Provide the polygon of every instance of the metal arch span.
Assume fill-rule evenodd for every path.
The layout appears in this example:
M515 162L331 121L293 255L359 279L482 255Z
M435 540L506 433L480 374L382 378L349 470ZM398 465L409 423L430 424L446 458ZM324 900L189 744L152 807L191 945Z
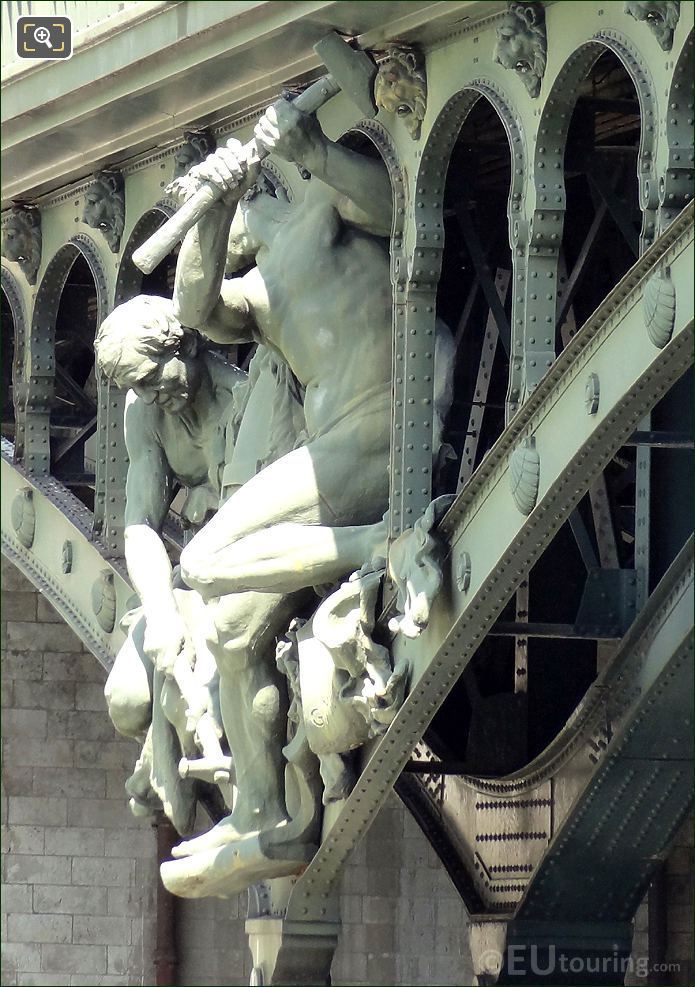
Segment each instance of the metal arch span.
M672 565L655 596L664 598L662 607L649 605L651 620L644 630L650 640L631 676L625 666L616 677L614 695L608 679L605 685L606 722L615 729L604 750L595 751L591 779L584 785L552 841L518 910L520 920L548 920L567 886L574 888L570 904L565 900L564 910L567 920L630 920L643 896L655 867L690 808L692 759L691 724L692 710L693 550L690 542ZM595 876L592 882L580 879L590 871ZM622 664L628 665L633 652L628 651Z
M677 219L612 292L552 368L461 493L441 528L450 545L446 584L428 629L417 642L394 641L396 654L408 653L413 670L411 695L384 739L372 748L359 783L327 830L323 845L292 893L287 914L287 937L311 935L323 944L317 952L330 955L316 927L325 926L327 941L332 935L331 893L343 863L375 815L429 721L515 587L595 477L644 415L691 363L692 309L693 210L691 206ZM47 596L91 650L107 666L122 640L117 619L128 608L130 588L119 568L104 561L107 548L89 539L88 513L52 479L28 478L11 464L9 447L2 465L3 505L3 549ZM654 342L645 323L644 299L651 283L668 269L676 291L676 309L670 340ZM536 505L523 514L509 486L512 458L524 441L533 439L541 460ZM12 512L13 501L29 489L36 517L29 547L20 539L21 512ZM597 413L585 411L585 384L591 373L602 382ZM100 621L105 583L114 587L114 620L110 631ZM457 574L465 554L471 561L470 586L458 588ZM72 550L64 552L65 542L72 542Z
M551 369L454 503L440 529L450 543L444 586L432 614L430 625L417 641L394 640L395 656L412 662L411 693L382 741L369 752L361 777L325 836L322 846L293 891L287 911L288 919L322 921L323 897L329 894L349 853L365 833L437 709L531 564L536 560L590 484L643 417L692 363L693 289L690 273L693 261L692 206L683 213L622 280ZM643 295L648 282L668 265L678 290L677 314L670 342L660 350L649 340L643 316ZM510 490L510 458L524 440L534 437L540 456L540 480L536 505L526 517L517 507ZM597 373L603 385L599 412L588 415L584 409L585 384L589 373ZM470 586L459 590L456 576L467 555L471 561Z
M429 810L435 836L450 833L454 880L472 915L515 915L515 920L543 922L562 912L569 922L630 921L662 848L667 845L689 801L689 726L687 710L681 718L673 715L679 700L670 690L675 684L687 705L692 691L688 684L693 594L693 542L688 541L619 645L618 650L555 740L525 768L505 777L491 779L449 776L444 798L436 803L420 785L415 808ZM641 731L652 745L639 762L631 738ZM607 772L618 778L620 764L619 800ZM611 854L615 850L619 874L611 876ZM654 775L650 786L641 785L642 776ZM565 881L565 859L574 878ZM644 844L639 845L634 837L640 826ZM621 784L631 772L635 783ZM401 781L415 782L413 775L403 775ZM594 876L582 883L582 875ZM648 790L648 805L642 804Z
M31 476L12 462L13 451L12 444L2 439L1 488L2 551L42 593L104 667L109 669L118 650L125 640L125 633L120 627L120 620L131 605L133 593L124 570L107 559L107 546L92 537L92 514L66 488L52 478ZM112 592L114 605L113 618L104 626ZM23 531L28 514L32 538L27 538Z

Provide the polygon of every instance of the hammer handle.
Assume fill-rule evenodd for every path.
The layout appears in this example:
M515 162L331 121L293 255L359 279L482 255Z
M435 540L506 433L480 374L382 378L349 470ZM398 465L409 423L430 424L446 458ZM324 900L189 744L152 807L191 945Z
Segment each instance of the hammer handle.
M211 207L215 203L223 196L223 191L211 183L205 183L202 187L178 209L176 213L133 253L132 260L136 267L145 274L149 274ZM293 101L293 105L303 112L314 113L325 103L340 91L340 87L331 76L327 75L309 87ZM242 149L248 161L260 161L270 153L253 138Z

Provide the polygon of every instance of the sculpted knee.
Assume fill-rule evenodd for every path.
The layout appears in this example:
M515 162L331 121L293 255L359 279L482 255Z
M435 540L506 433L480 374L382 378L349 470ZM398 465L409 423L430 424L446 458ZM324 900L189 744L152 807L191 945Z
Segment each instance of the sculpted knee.
M181 575L185 583L193 589L199 590L206 584L205 573L205 560L202 554L190 544L184 547L181 553L180 560Z
M106 698L109 715L117 731L123 735L135 739L141 739L146 732L151 722L151 700L149 696L139 695L128 687L128 683L114 679L110 676L107 680L104 692Z
M273 727L280 713L280 693L276 686L270 685L262 688L257 692L253 700L252 709L254 720L258 723L261 728L269 728Z
M253 661L252 652L252 635L243 627L234 632L224 629L215 628L207 638L206 642L219 667L222 672L236 672L248 668Z
M250 616L244 612L230 615L224 604L215 607L214 605L208 608L209 622L206 635L206 644L213 655L221 671L233 672L243 670L253 663L256 640L258 635L252 626Z

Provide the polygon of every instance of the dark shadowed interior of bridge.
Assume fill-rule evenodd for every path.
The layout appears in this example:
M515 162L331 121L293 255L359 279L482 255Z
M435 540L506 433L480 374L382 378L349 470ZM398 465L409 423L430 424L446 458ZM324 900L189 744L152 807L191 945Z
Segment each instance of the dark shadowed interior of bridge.
M15 417L13 397L12 370L14 355L14 340L15 326L11 306L3 288L1 295L1 329L2 333L0 355L0 365L2 369L2 435L12 438L14 434L14 423Z
M435 718L426 738L434 753L467 773L494 776L518 769L541 752L564 725L593 680L611 642L598 644L596 632L578 633L577 618L590 577L600 568L634 568L636 451L633 445L623 448L607 468L598 492L585 496L499 618L500 633L488 636ZM479 98L464 121L451 158L445 196L446 242L437 311L452 329L457 342L455 397L446 436L455 454L440 475L438 492L456 492L502 432L509 363L505 347L497 345L488 366L480 366L492 314L480 280L492 278L508 323L511 309L508 203L511 177L510 143L499 115L485 98ZM641 223L637 174L641 121L637 93L627 70L612 52L599 56L580 85L568 129L564 165L567 204L560 260L555 351L559 352L636 260ZM521 622L554 629L552 636L523 636L518 629ZM472 420L471 409L479 408L477 421Z

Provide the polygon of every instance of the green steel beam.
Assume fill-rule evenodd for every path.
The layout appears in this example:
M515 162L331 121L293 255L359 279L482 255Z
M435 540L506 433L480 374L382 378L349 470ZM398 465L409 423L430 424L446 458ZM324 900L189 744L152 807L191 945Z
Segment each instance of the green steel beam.
M107 547L92 536L92 514L68 490L51 477L29 476L12 461L12 445L3 438L1 470L1 508L2 551L42 593L104 667L109 669L118 650L125 640L125 633L119 626L120 620L132 605L133 593L124 570L116 562L107 560Z
M329 894L350 851L364 835L430 721L509 598L591 484L645 415L692 363L693 293L693 209L690 205L627 274L572 341L516 416L459 496L439 528L451 547L445 565L445 580L428 627L416 641L398 637L392 642L395 661L408 660L411 666L411 692L384 738L367 752L361 777L329 829L317 854L294 889L286 912L289 919L309 916L321 922L321 894ZM660 349L651 342L645 325L644 293L649 281L668 266L677 292L675 317L670 341ZM540 460L539 490L534 508L526 516L517 508L510 486L512 460L524 441L533 438ZM592 373L599 377L601 388L599 407L593 415L584 411L586 381ZM467 589L457 587L457 574L469 560L472 569Z

